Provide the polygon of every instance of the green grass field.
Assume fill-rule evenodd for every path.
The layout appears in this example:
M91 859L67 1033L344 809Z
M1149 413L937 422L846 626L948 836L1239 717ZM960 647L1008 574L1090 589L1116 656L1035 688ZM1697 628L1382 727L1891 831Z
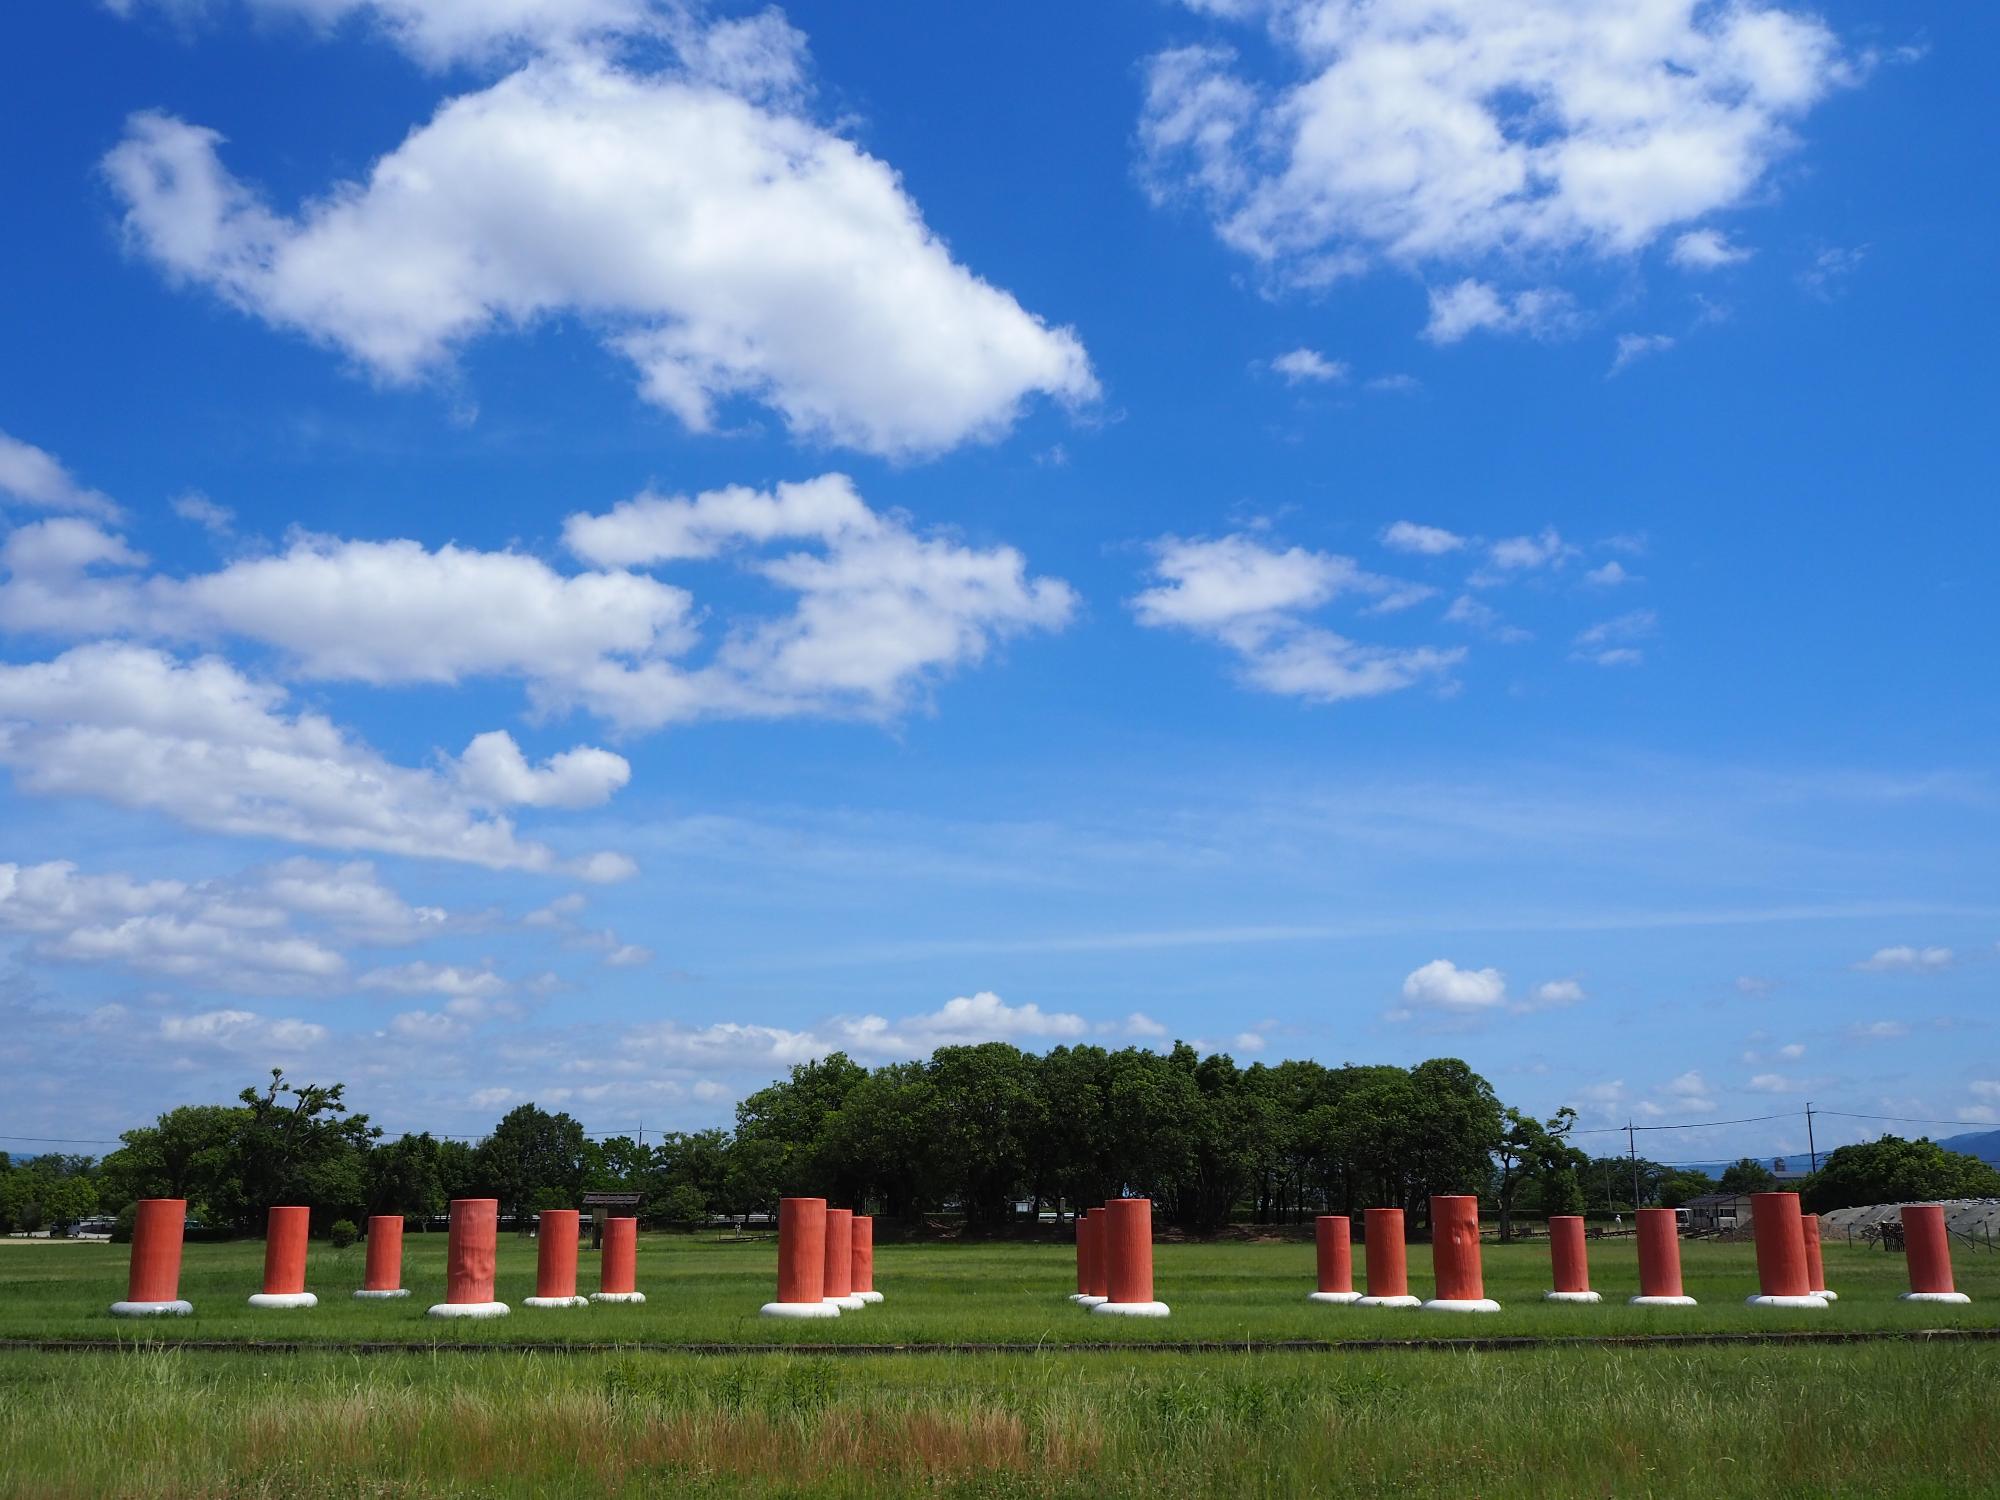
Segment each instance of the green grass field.
M1938 1342L1690 1347L1577 1345L1502 1352L1148 1353L1158 1339L1447 1338L1470 1332L1566 1336L1616 1332L1975 1327L2000 1325L2000 1266L1961 1255L1960 1285L1978 1299L1967 1309L1905 1306L1901 1257L1830 1244L1827 1261L1842 1302L1824 1314L1756 1314L1741 1305L1755 1278L1748 1246L1686 1246L1693 1310L1641 1312L1623 1307L1635 1270L1629 1241L1592 1244L1594 1278L1608 1301L1599 1309L1545 1306L1546 1246L1486 1247L1488 1289L1508 1310L1480 1319L1311 1307L1312 1247L1285 1243L1158 1247L1159 1292L1176 1310L1164 1324L1089 1317L1062 1299L1073 1281L1067 1248L1018 1245L880 1246L882 1306L816 1326L758 1320L774 1274L772 1245L660 1236L641 1240L642 1307L515 1315L490 1324L432 1323L422 1311L441 1289L443 1237L410 1240L403 1306L352 1302L362 1256L315 1248L310 1280L323 1306L306 1312L256 1314L243 1305L262 1264L259 1244L189 1246L183 1288L197 1316L130 1324L104 1312L124 1287L121 1247L0 1246L0 1338L127 1338L134 1347L115 1353L0 1352L0 1496L172 1496L661 1495L1237 1496L1242 1495L1963 1495L2000 1493L2000 1343ZM408 1352L199 1352L177 1341L408 1341ZM563 1340L799 1345L756 1355L562 1350ZM814 1354L824 1341L918 1346L974 1342L1040 1345L1034 1352ZM504 1238L500 1296L516 1303L532 1288L533 1244ZM547 1341L529 1352L454 1352L493 1341ZM1412 1246L1412 1289L1428 1289L1426 1252ZM1130 1351L1060 1347L1112 1341Z
M1959 1254L1959 1285L1976 1299L1970 1307L1913 1306L1896 1300L1907 1287L1902 1257L1835 1242L1825 1247L1829 1278L1842 1300L1825 1312L1768 1312L1743 1306L1756 1287L1753 1252L1747 1244L1688 1243L1682 1253L1687 1290L1702 1303L1695 1309L1631 1309L1623 1300L1638 1288L1634 1241L1609 1238L1591 1245L1593 1282L1606 1296L1598 1307L1542 1303L1549 1276L1546 1242L1484 1247L1487 1293L1504 1303L1500 1314L1474 1317L1311 1306L1313 1251L1309 1243L1162 1244L1156 1251L1156 1289L1174 1315L1161 1321L1095 1318L1064 1300L1074 1288L1073 1251L1064 1245L883 1245L877 1249L876 1284L886 1302L835 1320L803 1323L760 1319L756 1309L775 1295L775 1243L649 1234L640 1241L639 1285L650 1298L644 1306L537 1312L519 1306L534 1287L535 1249L532 1239L502 1236L498 1296L515 1307L512 1317L488 1322L429 1320L424 1309L442 1296L444 1235L407 1239L404 1282L413 1295L402 1303L356 1303L364 1251L312 1247L307 1285L321 1296L318 1309L257 1312L244 1302L260 1286L262 1242L187 1246L181 1291L197 1308L190 1319L113 1320L106 1308L124 1293L125 1249L107 1244L0 1244L0 1338L115 1337L147 1342L262 1337L309 1341L383 1340L459 1344L493 1341L842 1344L1066 1343L1448 1337L1481 1334L1560 1336L1667 1331L2000 1327L2000 1256ZM1431 1281L1427 1246L1410 1246L1411 1290L1426 1296ZM595 1263L586 1250L578 1288L595 1288Z

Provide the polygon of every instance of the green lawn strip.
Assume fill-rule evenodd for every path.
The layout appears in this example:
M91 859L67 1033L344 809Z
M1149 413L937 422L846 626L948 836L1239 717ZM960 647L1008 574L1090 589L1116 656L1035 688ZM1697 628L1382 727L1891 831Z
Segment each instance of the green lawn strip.
M197 1307L193 1318L127 1322L109 1317L108 1305L124 1293L125 1250L106 1244L0 1250L0 1339L119 1338L142 1342L232 1339L430 1344L621 1342L653 1344L1040 1344L1590 1336L1653 1333L1974 1329L2000 1327L2000 1258L1960 1254L1959 1284L1975 1298L1970 1306L1911 1305L1897 1300L1907 1284L1902 1257L1836 1242L1826 1247L1829 1275L1842 1299L1825 1312L1771 1312L1743 1306L1757 1280L1750 1246L1692 1242L1683 1247L1687 1287L1702 1303L1694 1309L1632 1309L1623 1300L1637 1287L1636 1260L1630 1240L1593 1243L1592 1274L1605 1303L1580 1307L1542 1303L1548 1282L1547 1245L1486 1246L1487 1288L1504 1306L1500 1314L1474 1317L1314 1306L1304 1299L1313 1286L1311 1245L1286 1243L1163 1244L1157 1248L1158 1290L1175 1314L1161 1321L1096 1318L1065 1300L1073 1285L1073 1253L1065 1246L1010 1244L883 1245L877 1254L877 1283L888 1299L878 1306L816 1324L759 1319L756 1309L772 1295L775 1255L771 1242L656 1235L641 1238L640 1281L646 1305L538 1313L520 1306L533 1287L534 1244L524 1238L502 1237L499 1296L516 1308L504 1321L440 1323L423 1315L442 1290L444 1237L412 1235L406 1251L407 1301L384 1304L353 1301L362 1273L362 1251L313 1246L308 1283L322 1298L317 1309L264 1313L244 1304L259 1283L262 1246L256 1241L188 1246L181 1290ZM1411 1246L1411 1284L1421 1296L1430 1289L1427 1249ZM581 1290L593 1288L595 1271L586 1254Z
M0 1356L0 1495L526 1495L573 1489L595 1494L939 1494L975 1496L1352 1494L1890 1495L1991 1493L2000 1480L2000 1362L1983 1346L1897 1345L1712 1350L1546 1350L1505 1357L1458 1353L1418 1362L1386 1355L1189 1357L1172 1360L1056 1354L1028 1358L936 1355L855 1364L806 1353L749 1359L557 1354L472 1363L417 1351L376 1360L310 1352L249 1361L168 1349L112 1357Z

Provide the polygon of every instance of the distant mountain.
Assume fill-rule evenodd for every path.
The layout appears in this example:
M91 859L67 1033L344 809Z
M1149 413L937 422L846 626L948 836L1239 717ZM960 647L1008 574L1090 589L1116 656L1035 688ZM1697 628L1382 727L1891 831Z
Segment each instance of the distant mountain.
M1977 1157L2000 1168L2000 1129L1991 1131L1967 1133L1944 1139L1937 1143L1944 1149Z

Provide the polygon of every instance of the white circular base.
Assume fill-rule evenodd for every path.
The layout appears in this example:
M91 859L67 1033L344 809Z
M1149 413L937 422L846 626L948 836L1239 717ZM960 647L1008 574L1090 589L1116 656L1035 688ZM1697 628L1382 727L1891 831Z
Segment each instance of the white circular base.
M828 1304L843 1310L850 1311L859 1310L866 1305L859 1296L852 1293L838 1297L830 1297L822 1299Z
M1421 1303L1422 1310L1459 1313L1496 1313L1501 1311L1501 1306L1495 1299L1432 1299Z
M1310 1303L1329 1305L1351 1305L1361 1301L1361 1294L1353 1291L1335 1292L1316 1291L1307 1295L1307 1299Z
M1092 1309L1107 1302L1109 1298L1088 1294L1082 1294L1072 1298L1077 1304L1087 1310Z
M1544 1293L1544 1300L1549 1302L1579 1304L1596 1304L1601 1302L1601 1295L1594 1290L1578 1291L1562 1291L1552 1290Z
M637 1291L623 1292L607 1292L601 1291L592 1295L588 1300L602 1303L640 1305L646 1302L645 1294Z
M167 1301L120 1301L109 1306L111 1315L120 1317L187 1316L193 1314L193 1306L189 1301L176 1299Z
M548 1297L530 1296L523 1300L523 1307L538 1309L566 1309L588 1307L590 1299L580 1295L574 1295L567 1297Z
M1422 1305L1420 1299L1412 1295L1378 1296L1363 1295L1358 1300L1355 1306L1373 1308L1417 1308Z
M357 1290L352 1294L353 1298L363 1300L386 1300L406 1298L411 1294L407 1289L364 1289Z
M815 1318L831 1318L840 1316L840 1307L822 1301L813 1303L790 1303L774 1302L763 1305L760 1309L760 1315L765 1317L802 1319Z
M306 1309L316 1307L318 1298L308 1291L288 1294L275 1294L261 1293L251 1295L247 1300L250 1307L266 1309Z
M1838 1301L1838 1293L1824 1289L1815 1289L1812 1294L1820 1298L1829 1304Z
M1683 1295L1637 1295L1628 1299L1628 1305L1643 1307L1685 1307L1698 1305L1694 1297Z
M1810 1295L1756 1295L1746 1298L1746 1305L1766 1308L1826 1310L1828 1305L1820 1296Z
M431 1306L428 1310L428 1316L439 1318L462 1318L485 1319L509 1316L510 1309L507 1304L496 1301L483 1303L442 1303Z
M853 1294L865 1304L873 1305L881 1303L884 1299L884 1295L878 1291L868 1290Z
M1091 1300L1088 1293L1077 1293L1069 1294L1067 1299L1077 1304L1086 1304Z
M1167 1304L1158 1301L1127 1303L1112 1302L1107 1300L1091 1308L1092 1315L1107 1315L1154 1318L1163 1318L1169 1316L1170 1310Z
M1900 1300L1911 1302L1963 1305L1971 1303L1970 1297L1962 1292L1952 1291L1950 1292L1910 1292L1901 1295Z

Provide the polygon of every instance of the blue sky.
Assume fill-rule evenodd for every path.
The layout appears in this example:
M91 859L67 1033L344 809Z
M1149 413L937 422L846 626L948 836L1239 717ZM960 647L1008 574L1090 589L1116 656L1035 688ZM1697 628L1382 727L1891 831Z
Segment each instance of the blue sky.
M0 1132L92 1139L173 1103L224 1096L271 1064L334 1079L387 1126L470 1132L529 1097L604 1129L700 1126L791 1063L839 1046L872 1063L964 1039L1212 1045L1246 1060L1468 1058L1510 1101L1606 1124L1783 1117L1650 1141L1669 1160L1803 1149L1803 1102L1857 1115L1998 1121L1992 550L1992 173L1981 64L2000 37L1981 7L1446 0L1111 0L1095 6L686 8L659 0L366 0L124 0L13 15L2 49L0 495ZM1884 1124L1829 1118L1821 1147Z

